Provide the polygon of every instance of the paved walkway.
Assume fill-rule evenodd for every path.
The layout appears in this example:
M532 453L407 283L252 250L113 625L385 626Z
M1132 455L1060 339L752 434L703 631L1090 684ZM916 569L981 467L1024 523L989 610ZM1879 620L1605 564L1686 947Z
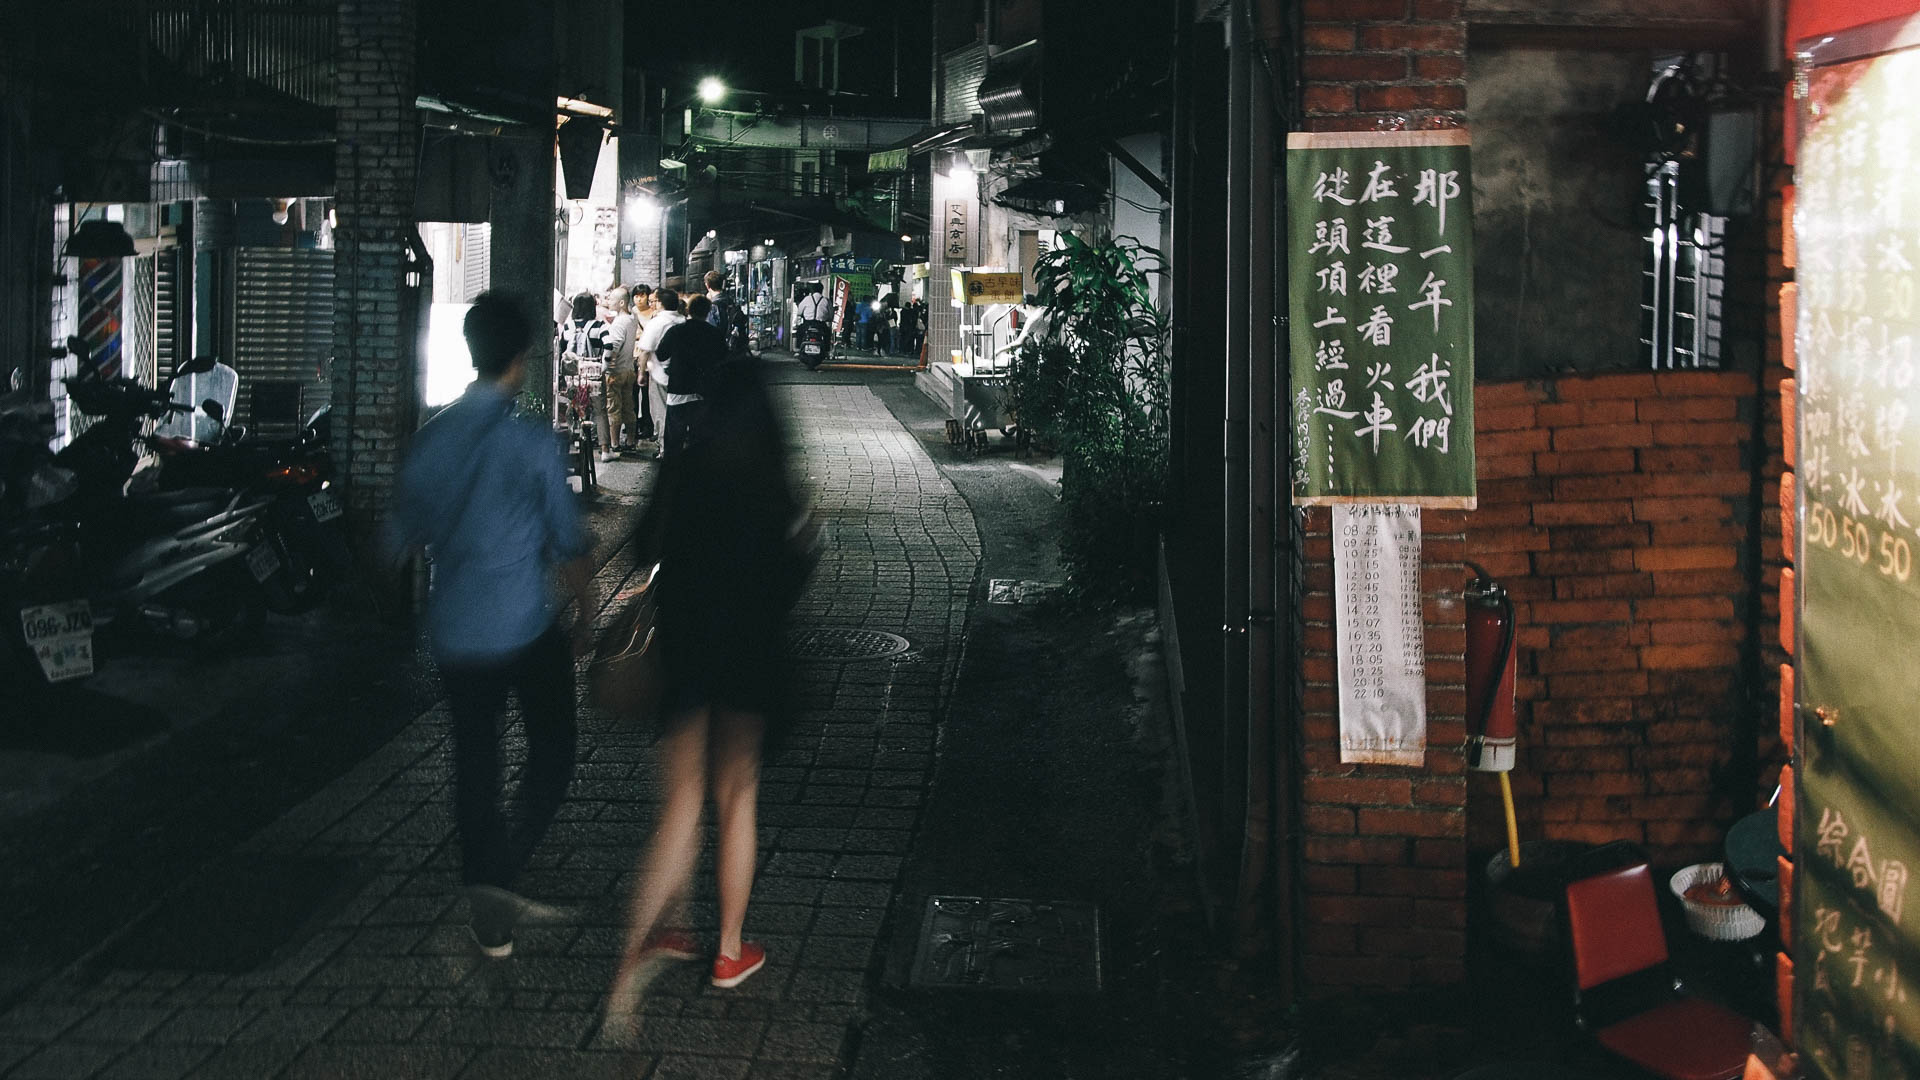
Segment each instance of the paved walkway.
M523 883L530 894L582 907L580 924L521 933L513 960L480 962L465 939L450 808L448 731L444 706L428 711L380 751L244 843L231 861L251 867L307 867L301 887L327 900L270 960L241 972L130 964L125 957L166 952L165 935L137 929L0 1016L0 1073L10 1080L156 1077L323 1078L509 1077L792 1078L836 1076L878 960L877 945L918 820L933 762L936 725L957 669L980 542L966 505L918 445L864 386L784 387L797 466L830 526L830 545L793 624L886 631L907 638L913 649L888 661L802 665L794 737L764 771L761 866L747 931L770 948L768 968L732 992L709 988L701 964L684 965L655 984L638 1039L609 1039L597 1021L621 940L620 914L658 798L650 734L597 715L583 718L581 763L569 802ZM709 866L704 863L693 919L711 937L713 916ZM608 594L631 579L631 556L619 552L599 575Z

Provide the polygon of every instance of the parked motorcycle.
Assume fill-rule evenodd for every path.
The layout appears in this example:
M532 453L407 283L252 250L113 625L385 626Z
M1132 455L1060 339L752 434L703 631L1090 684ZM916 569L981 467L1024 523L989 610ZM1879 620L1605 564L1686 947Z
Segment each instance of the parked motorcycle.
M86 430L58 454L48 454L41 431L25 432L20 424L0 424L0 461L6 461L4 517L0 519L0 603L9 616L3 631L14 660L24 653L48 683L81 678L94 671L93 636L99 628L141 629L203 642L256 626L264 613L263 584L284 566L268 535L268 498L216 487L144 493L136 474L145 420L181 410L166 393L123 378L102 378L81 349L79 374L65 382L73 407L95 417ZM210 357L184 363L167 381L211 367Z
M352 572L353 560L345 528L343 506L332 488L333 468L330 449L330 407L319 409L295 437L274 439L251 436L241 425L229 425L226 408L211 399L200 407L214 422L217 436L206 444L178 438L151 437L150 441L161 457L160 488L167 490L219 487L259 495L272 500L266 537L278 553L282 567L261 583L268 609L278 614L301 614L317 605L339 579Z
M827 324L817 320L810 320L802 323L795 337L796 354L809 370L817 369L831 357L831 341Z

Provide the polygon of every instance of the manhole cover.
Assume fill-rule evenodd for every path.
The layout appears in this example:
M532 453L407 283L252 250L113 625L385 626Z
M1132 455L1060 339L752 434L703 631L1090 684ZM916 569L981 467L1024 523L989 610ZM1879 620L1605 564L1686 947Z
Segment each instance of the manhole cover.
M1099 916L1096 906L1079 902L949 896L931 896L928 900L910 984L920 988L963 988L1061 993L1097 993L1101 987Z
M797 660L852 661L884 659L902 654L910 650L910 643L904 638L887 632L850 628L805 628L789 631L788 644L791 655Z

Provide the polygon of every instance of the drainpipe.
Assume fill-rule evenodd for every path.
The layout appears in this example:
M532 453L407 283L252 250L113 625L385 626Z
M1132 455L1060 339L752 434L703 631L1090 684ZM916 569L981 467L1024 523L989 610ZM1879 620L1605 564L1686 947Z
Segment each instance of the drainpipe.
M1778 75L1785 70L1786 0L1762 0L1761 41L1761 69L1770 75Z
M1281 902L1288 883L1272 872L1276 805L1273 795L1282 762L1276 756L1279 722L1286 712L1278 698L1276 614L1280 597L1275 564L1279 549L1276 440L1280 355L1276 338L1276 254L1281 248L1276 209L1280 202L1274 133L1277 117L1273 76L1255 52L1265 48L1255 31L1255 12L1247 11L1235 34L1246 37L1249 56L1248 99L1248 227L1242 242L1249 248L1246 305L1248 336L1246 391L1247 434L1246 539L1247 680L1246 803L1238 913L1241 942L1257 940L1255 926L1261 926L1259 898L1270 883L1275 901ZM1281 970L1287 970L1291 951L1277 941Z
M1259 760L1268 785L1267 814L1270 836L1265 862L1272 885L1271 924L1275 932L1275 972L1280 1001L1290 1003L1296 994L1299 950L1297 946L1294 775L1299 762L1295 750L1294 575L1298 515L1290 507L1288 426L1290 415L1289 343L1284 289L1287 278L1285 143L1275 144L1276 133L1292 129L1297 118L1297 66L1289 51L1300 38L1293 30L1301 6L1283 0L1253 0L1253 33L1260 45L1259 87L1255 113L1265 151L1256 160L1266 193L1265 227L1250 234L1255 243L1265 242L1257 311L1267 336L1253 408L1255 412L1256 515L1254 597L1257 683L1253 690L1262 708L1263 747Z
M1245 821L1252 795L1248 786L1249 750L1248 549L1250 523L1248 499L1249 473L1248 419L1250 347L1249 290L1251 246L1248 242L1253 201L1250 138L1252 55L1248 32L1248 0L1231 0L1228 29L1229 54L1226 329L1223 452L1223 576L1222 795L1228 821L1237 808ZM1248 858L1257 854L1243 830L1241 869L1235 906L1235 952L1247 947L1242 933L1259 884L1257 876L1249 873Z

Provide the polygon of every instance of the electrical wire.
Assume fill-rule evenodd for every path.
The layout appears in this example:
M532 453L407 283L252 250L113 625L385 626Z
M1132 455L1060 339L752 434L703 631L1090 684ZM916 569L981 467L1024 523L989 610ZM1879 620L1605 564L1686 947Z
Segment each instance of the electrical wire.
M334 145L339 139L332 137L305 139L270 139L219 132L169 116L157 110L143 110L144 114L157 121L203 137L244 145L287 147L310 147Z

